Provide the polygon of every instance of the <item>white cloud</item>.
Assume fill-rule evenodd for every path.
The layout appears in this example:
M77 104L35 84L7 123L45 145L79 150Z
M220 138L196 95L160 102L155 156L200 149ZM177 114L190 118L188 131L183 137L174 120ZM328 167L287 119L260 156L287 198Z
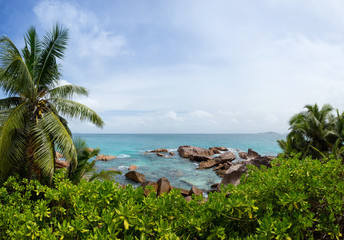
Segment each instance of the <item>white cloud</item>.
M164 118L166 119L170 119L176 121L183 121L183 118L178 117L176 113L177 112L172 111L167 112L165 115L164 113Z
M192 116L198 118L211 118L215 117L211 114L205 111L200 110L197 110L193 111L189 114Z
M100 11L103 15L97 15L93 8L98 5L90 1L85 4L42 0L35 8L35 12L41 24L48 28L57 20L70 28L71 42L64 64L65 74L69 82L87 87L91 91L90 98L79 99L81 102L93 108L103 115L106 122L104 132L261 132L270 131L285 132L288 128L288 120L295 113L303 110L304 105L316 102L320 104L329 103L336 107L340 107L344 100L344 39L342 31L344 21L343 2L334 0L324 1L283 1L247 1L251 4L245 4L240 1L219 1L215 3L207 1L171 1L140 12L136 20L137 12L127 12L116 4L126 17L120 18L115 14L108 15L117 9L111 9L110 4L103 4L107 11ZM148 113L132 116L112 116L111 111L145 111ZM121 24L120 19L130 19L130 29L126 30ZM74 124L73 127L82 131L83 125Z
M41 23L48 29L57 22L61 23L68 28L71 36L72 46L74 49L73 54L76 54L80 57L90 56L94 58L105 56L106 57L114 57L123 54L128 54L127 50L125 50L126 40L124 36L106 30L102 27L101 22L96 15L92 12L76 6L66 1L62 1L42 0L35 6L34 11Z

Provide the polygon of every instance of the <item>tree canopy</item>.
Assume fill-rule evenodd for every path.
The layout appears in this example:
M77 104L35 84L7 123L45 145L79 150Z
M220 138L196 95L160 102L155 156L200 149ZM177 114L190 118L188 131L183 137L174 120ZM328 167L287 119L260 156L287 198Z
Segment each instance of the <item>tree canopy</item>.
M71 164L71 171L77 167L77 152L73 143L71 131L68 127L66 117L89 121L100 128L105 124L98 114L88 107L72 100L73 96L80 95L88 96L87 88L71 84L63 85L58 84L61 77L60 65L57 59L63 59L67 44L68 36L68 29L56 24L51 31L46 33L42 38L39 37L35 28L30 27L24 37L25 43L24 48L20 51L8 36L0 37L0 87L8 97L0 100L0 181L3 182L8 176L16 173L23 177L39 179L43 181L50 181L55 170L55 159L56 151L61 152Z

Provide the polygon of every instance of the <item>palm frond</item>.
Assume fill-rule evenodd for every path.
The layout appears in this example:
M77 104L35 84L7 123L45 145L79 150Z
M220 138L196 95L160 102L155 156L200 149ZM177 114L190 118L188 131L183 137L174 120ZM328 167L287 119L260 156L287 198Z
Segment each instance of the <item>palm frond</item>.
M8 98L0 99L0 110L3 110L10 109L21 104L19 103L21 102L19 97L10 97Z
M27 103L22 103L22 104L10 111L6 112L7 116L6 120L1 124L0 131L0 169L2 176L6 175L8 170L8 166L12 165L11 162L12 160L7 157L9 156L20 156L19 149L17 153L10 153L9 150L12 143L12 139L16 132L16 131L24 129L26 123L25 118L27 110Z
M51 98L65 98L69 99L76 95L81 95L88 96L88 90L85 88L80 86L69 84L67 85L63 85L52 89L48 91L48 95L49 94Z
M0 170L1 180L2 181L6 180L9 175L12 175L16 173L23 177L28 177L27 174L26 168L27 166L26 162L27 158L26 151L27 137L26 132L18 132L12 136L10 145L9 145L7 150L5 154L2 159L3 165Z
M25 61L26 64L32 76L34 79L37 73L36 70L36 65L41 52L41 49L42 45L39 38L35 28L32 25L28 30L24 38L25 42L25 46L23 50L22 51Z
M68 30L57 24L56 24L52 31L48 33L43 37L42 46L42 53L38 60L37 69L39 73L35 82L36 84L36 89L44 88L48 86L48 85L52 85L56 83L59 77L59 73L56 58L62 59L64 55L64 52L66 48L68 37Z
M99 127L103 127L104 123L100 116L94 111L88 107L84 105L77 102L65 99L57 98L53 98L55 99L50 99L50 100L55 106L58 111L63 115L73 118L77 118L81 120L88 120L94 124Z
M117 175L123 174L122 173L121 171L111 170L103 170L97 173L93 173L93 174L89 179L89 181L92 181L96 179L103 180L111 180Z
M44 131L44 128L40 128L44 125L42 124L37 124L33 123L31 128L32 130L31 134L33 145L33 157L34 161L33 164L35 164L36 168L40 169L40 170L43 175L44 176L48 176L51 181L55 168L55 152L53 140L51 136Z
M0 61L2 70L0 78L0 86L6 94L9 94L10 96L23 94L25 95L29 95L31 94L34 86L33 82L32 77L28 68L20 53L11 40L7 37L2 37L0 40Z
M48 134L51 138L51 140L60 152L66 157L67 161L70 161L72 169L76 167L77 165L77 154L71 137L67 130L61 121L60 121L59 117L52 112L47 112L49 113L44 114L44 116L38 123L40 129Z

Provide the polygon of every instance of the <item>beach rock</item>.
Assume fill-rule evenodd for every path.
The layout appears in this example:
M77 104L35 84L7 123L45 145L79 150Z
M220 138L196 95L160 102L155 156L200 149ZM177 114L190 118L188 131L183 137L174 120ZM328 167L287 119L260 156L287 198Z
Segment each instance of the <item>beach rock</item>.
M246 152L239 152L239 154L238 154L241 159L247 159L248 155Z
M194 186L192 186L189 192L189 195L192 196L192 194L197 195L195 196L203 195L202 191L196 187Z
M265 156L258 156L258 157L248 160L242 161L248 165L253 165L259 168L260 168L261 165L263 165L267 167L271 167L271 164L270 163L273 159L273 157Z
M172 185L172 189L175 189L180 190L182 196L183 194L184 197L189 195L189 190L188 190L181 188L173 187Z
M189 157L194 155L205 156L209 156L213 155L213 152L210 150L202 148L186 145L184 146L180 146L177 151L178 151L179 155L184 158L189 158Z
M192 161L196 161L199 162L211 160L213 158L208 156L193 155L192 157L191 155L189 159Z
M251 149L248 149L247 159L249 159L247 160L255 158L261 155L259 155L259 154Z
M139 183L143 183L145 181L145 177L144 174L140 173L136 171L130 171L126 173L125 176L127 178L135 182Z
M236 159L236 158L235 154L229 151L227 152L226 152L215 158L218 159L222 162L228 162L228 161L230 162Z
M236 164L231 166L225 173L223 178L220 184L225 184L223 185L232 184L236 186L239 184L240 184L240 179L242 175L242 174L247 173L247 169L246 164L242 163L238 164Z
M209 161L204 161L200 162L198 168L196 169L205 169L213 167L219 165L217 164L221 164L220 163L219 159L213 158L215 159L207 160Z
M209 148L209 150L213 152L213 154L221 154L221 151L217 149L214 147L213 148Z
M93 152L95 150L89 147L88 147L86 148L88 152Z
M159 152L157 152L156 155L160 157L166 157L166 155Z
M131 171L133 171L137 169L138 167L136 165L133 165L129 166L128 170Z
M69 168L70 166L70 162L66 161L60 160L57 158L55 158L55 167L58 168Z
M213 171L215 171L218 176L223 177L225 173L230 167L232 164L230 162L227 162L219 164L216 168L213 169Z
M174 156L176 154L173 152L169 152L169 155Z
M107 161L112 160L116 158L116 156L107 155L99 154L96 158L96 160Z
M55 154L56 157L59 158L65 158L64 155L56 151Z
M228 151L228 148L224 147L213 147L208 149L212 150L223 151Z
M239 162L233 164L225 173L221 182L221 184L225 184L226 185L230 183L236 186L240 183L240 179L242 174L246 174L248 170L246 166L249 165L253 165L257 167L258 169L262 165L266 166L267 167L271 167L270 161L271 162L273 158L272 157L264 156L259 156L252 159L246 160Z
M164 178L160 178L157 182L158 185L157 196L163 195L161 194L165 193L169 193L172 188L170 184L169 180L163 177Z
M211 185L211 189L218 189L219 188L221 184L220 183L216 183Z
M164 153L168 153L168 150L164 148L160 148L162 149L156 149L149 152L154 153L159 153L163 152Z
M189 202L192 200L192 197L190 196L186 196L185 199L188 203Z
M147 196L148 196L148 194L152 191L156 191L157 193L158 188L158 184L156 182L150 181L146 181L141 184L141 185L144 191L144 195ZM147 188L147 186L152 186L153 188L153 190L149 190L145 188Z

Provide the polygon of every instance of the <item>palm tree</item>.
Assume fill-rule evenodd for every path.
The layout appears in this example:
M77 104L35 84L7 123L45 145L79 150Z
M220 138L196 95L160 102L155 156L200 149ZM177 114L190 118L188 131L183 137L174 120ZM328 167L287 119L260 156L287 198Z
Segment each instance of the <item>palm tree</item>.
M71 183L77 184L83 179L90 181L97 179L106 180L111 180L115 175L122 174L120 171L112 170L108 170L96 171L96 162L94 159L91 163L89 160L93 158L99 154L100 149L90 149L87 145L85 140L81 138L75 138L74 143L77 153L78 164L74 172L69 169L68 178L73 182Z
M68 30L58 24L48 33L40 40L34 27L29 28L24 38L25 42L24 48L20 52L9 38L5 36L0 38L0 87L9 97L0 100L0 182L4 181L9 175L17 173L22 177L50 180L55 170L55 150L61 152L71 164L71 171L77 167L77 154L65 117L77 118L81 120L88 120L97 126L102 127L104 123L100 117L91 109L86 106L71 100L74 95L88 95L88 91L83 87L72 85L65 85L59 86L60 70L58 59L63 59L68 39Z
M319 156L319 152L323 153L331 150L337 138L334 138L334 116L330 113L333 109L329 104L325 104L320 110L317 104L313 105L315 106L309 105L304 106L307 110L300 113L294 115L289 122L291 131L288 135L286 141L282 140L278 141L279 145L285 152L289 154L293 152L302 152L304 156L311 155L315 157Z

